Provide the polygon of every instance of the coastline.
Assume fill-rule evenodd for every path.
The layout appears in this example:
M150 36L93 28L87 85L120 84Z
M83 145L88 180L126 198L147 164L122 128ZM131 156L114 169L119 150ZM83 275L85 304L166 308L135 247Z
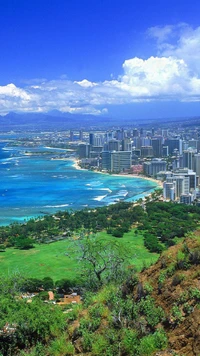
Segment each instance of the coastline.
M110 174L112 175L110 176L118 177L135 178L137 178L147 180L157 184L156 185L160 188L163 188L163 184L162 181L154 179L154 178L147 177L143 175L129 174L125 174L119 173L121 174ZM84 170L88 171L86 170L88 169L82 168L78 165L78 160L74 158L68 158L65 160L70 160L74 162L73 165L74 168L78 170ZM101 174L110 175L109 173L98 171L92 171L99 174Z

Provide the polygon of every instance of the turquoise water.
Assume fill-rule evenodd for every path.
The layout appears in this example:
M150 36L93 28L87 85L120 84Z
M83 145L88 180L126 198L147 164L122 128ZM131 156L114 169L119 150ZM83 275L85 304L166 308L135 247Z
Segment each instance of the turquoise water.
M26 219L41 216L47 213L50 214L60 210L73 209L81 209L85 207L98 207L114 203L120 200L128 201L137 199L149 193L156 188L156 184L150 181L141 178L119 177L92 172L85 170L77 170L73 165L73 161L67 160L52 160L50 156L39 155L27 156L25 152L27 148L21 147L6 147L6 143L0 143L0 225L5 225L15 221L22 222ZM28 148L28 151L32 150L38 152L38 148ZM44 150L41 146L40 151ZM52 154L55 150L51 150ZM56 153L59 150L55 149Z

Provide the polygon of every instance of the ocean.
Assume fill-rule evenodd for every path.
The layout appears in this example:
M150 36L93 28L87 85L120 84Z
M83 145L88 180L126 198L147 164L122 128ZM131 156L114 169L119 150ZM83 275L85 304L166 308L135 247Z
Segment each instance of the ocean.
M152 192L157 187L156 183L140 178L122 177L96 173L91 171L75 169L73 160L59 160L51 158L54 152L58 153L59 149L50 149L51 155L42 155L43 151L49 150L44 147L35 148L31 147L18 147L6 146L6 142L0 142L0 225L6 225L15 222L23 222L31 218L36 218L48 214L52 214L57 211L69 209L72 210L82 209L86 207L95 208L115 203L120 200L129 201L136 200ZM26 150L33 153L37 152L37 155L27 155ZM39 150L42 154L38 154Z

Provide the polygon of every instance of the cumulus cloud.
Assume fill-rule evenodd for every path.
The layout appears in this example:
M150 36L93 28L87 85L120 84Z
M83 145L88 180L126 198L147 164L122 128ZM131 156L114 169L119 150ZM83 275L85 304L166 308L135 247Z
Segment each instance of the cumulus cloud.
M152 41L156 44L156 53L151 57L144 59L135 57L125 60L122 66L123 70L123 74L116 79L107 80L100 82L92 82L85 78L79 81L71 81L64 77L57 80L53 80L39 79L27 82L23 88L16 87L13 83L5 86L0 86L0 113L3 114L10 111L29 112L46 112L55 109L59 110L63 112L92 114L99 115L107 112L109 105L117 105L135 102L140 102L158 100L200 101L200 27L193 28L186 24L182 23L175 26L169 25L161 27L156 26L147 30L148 39Z
M175 58L182 59L187 63L190 68L190 70L199 75L200 71L200 60L199 62L200 54L200 27L193 28L187 24L181 22L179 25L173 26L153 27L148 30L147 33L150 37L155 39L157 42L158 55L167 57L172 56Z

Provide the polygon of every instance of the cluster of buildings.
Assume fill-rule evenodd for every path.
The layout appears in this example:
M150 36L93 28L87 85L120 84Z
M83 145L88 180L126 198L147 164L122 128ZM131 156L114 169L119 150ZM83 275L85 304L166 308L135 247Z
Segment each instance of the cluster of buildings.
M149 177L155 178L163 181L163 199L170 200L190 204L195 201L200 197L199 190L200 164L200 130L197 128L192 129L188 128L140 129L121 129L106 131L94 131L90 132L86 135L82 135L78 145L78 154L81 166L85 168L94 169L111 173L130 173L143 174ZM69 138L72 139L72 134Z

